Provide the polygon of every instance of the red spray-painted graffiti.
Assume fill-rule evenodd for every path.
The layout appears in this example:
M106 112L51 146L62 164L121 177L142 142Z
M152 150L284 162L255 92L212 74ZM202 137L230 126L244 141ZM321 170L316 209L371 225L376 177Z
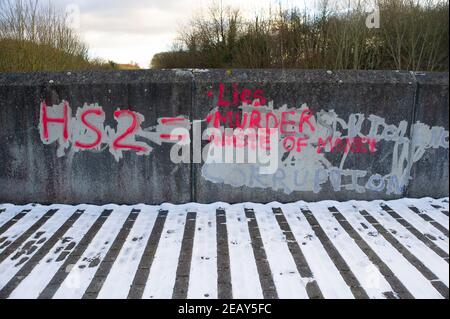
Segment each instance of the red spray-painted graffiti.
M140 122L138 116L135 112L128 110L118 110L114 112L114 118L117 120L122 117L127 117L131 118L131 123L123 133L117 135L112 141L105 130L88 121L87 116L91 116L101 117L103 122L105 114L101 108L96 107L83 110L79 113L82 126L81 129L88 130L95 134L95 140L92 142L87 142L76 140L74 142L75 147L82 149L93 149L101 145L102 143L111 144L111 147L117 150L128 150L145 153L149 149L143 146L123 142L129 137L133 137L140 128ZM73 135L69 136L70 125L74 125L76 129L81 127L73 120L69 124L70 109L67 101L63 101L63 106L62 115L59 117L50 117L48 114L49 108L44 101L41 104L41 121L43 136L43 140L49 141L49 131L51 125L63 125L63 141L67 142Z
M237 83L232 83L232 95L230 100L225 97L226 93L225 83L219 83L219 90L217 106L222 107L227 107L240 105L242 103L248 104L252 104L256 106L266 105L267 100L264 96L264 91L259 89L253 91L247 88L240 90ZM213 97L215 92L209 90L207 93L208 96Z
M89 129L93 131L96 135L96 138L94 142L90 143L83 143L79 141L75 142L76 147L78 147L84 149L92 149L96 147L101 143L102 137L102 131L101 131L96 127L87 121L87 116L91 115L91 114L99 116L103 116L105 115L102 109L98 108L99 109L93 109L84 111L81 116L81 120L84 125ZM44 108L46 108L45 105Z
M190 125L188 120L183 117L166 118L160 119L156 131L143 130L141 126L145 119L140 113L125 109L118 109L112 114L117 123L116 129L104 125L105 113L102 108L97 105L86 105L77 109L76 116L72 118L72 111L67 100L58 105L49 106L43 101L40 106L41 113L40 124L41 140L46 144L58 143L58 156L63 156L67 148L72 147L75 151L84 150L100 150L106 145L117 160L121 158L123 151L135 152L140 155L149 155L152 150L151 146L146 143L135 140L138 136L159 145L163 143L174 143L181 139L188 139L188 135L176 136L170 133L174 127L182 127Z
M100 105L85 105L77 109L74 118L68 102L64 101L58 105L48 106L43 101L40 106L41 117L39 125L42 141L46 144L58 143L57 156L63 156L69 147L75 152L86 150L101 151L108 148L118 162L123 156L123 152L132 152L138 155L149 155L155 145L166 143L176 144L171 148L170 156L173 163L204 163L201 176L210 182L228 184L238 187L242 186L270 188L277 191L281 190L288 194L294 191L308 191L319 192L322 185L329 180L334 190L338 191L342 188L359 192L369 190L400 194L411 178L410 174L412 165L420 159L428 148L448 148L448 131L441 127L432 127L419 122L409 126L405 120L396 124L386 123L385 119L373 114L368 116L358 113L350 114L348 119L341 118L332 110L326 109L315 112L305 104L293 107L283 106L275 108L273 102L268 102L263 90L243 88L231 83L231 91L222 83L218 85L217 96L211 89L206 95L214 99L214 107L204 119L192 119L182 116L157 118L157 125L142 129L145 119L142 114L126 109L117 109L112 113L117 125L113 128L104 124L106 115ZM348 153L372 155L377 151L379 141L391 142L392 170L383 176L363 167L359 170L345 167ZM258 161L252 162L247 160L257 152L249 152L246 156L242 156L243 162L237 160L240 151L257 150ZM269 168L262 174L260 168L269 163ZM328 156L327 153L339 153L343 156ZM351 178L351 183L342 183L344 178ZM359 184L364 177L367 181L364 187ZM209 142L202 150L202 140ZM206 131L202 125L203 121L208 125ZM230 148L236 150L235 154L228 152ZM219 161L223 154L226 160ZM340 163L335 163L340 157Z
M225 99L225 86L222 82L219 86L218 99L217 105L219 108L207 115L206 122L211 126L215 128L225 127L227 128L242 129L250 128L255 130L261 128L269 129L273 128L278 129L281 137L281 142L286 152L290 152L294 151L300 153L302 149L312 143L317 146L317 153L320 154L329 148L329 152L350 153L372 153L376 152L376 139L372 138L355 136L344 137L318 136L313 141L311 136L316 130L315 113L308 108L284 110L267 109L265 105L267 101L262 90L257 90L253 91L248 89L239 90L237 84L232 84L232 97ZM225 135L220 138L214 136L209 139L217 145L223 146L228 145L232 142L234 147L245 147L250 144L245 141L241 144L236 136L232 137L233 141L230 140L230 136L226 142ZM224 107L236 106L237 105L247 105L247 111L242 112L241 110L235 111L232 110L224 111ZM214 91L208 91L207 95L214 98Z
M63 102L63 117L61 118L49 117L47 114L47 107L44 101L41 104L41 120L43 127L43 135L44 139L48 140L49 138L49 123L58 123L63 125L63 137L65 141L67 141L69 137L68 131L69 119L68 120L69 114L69 107L67 102Z

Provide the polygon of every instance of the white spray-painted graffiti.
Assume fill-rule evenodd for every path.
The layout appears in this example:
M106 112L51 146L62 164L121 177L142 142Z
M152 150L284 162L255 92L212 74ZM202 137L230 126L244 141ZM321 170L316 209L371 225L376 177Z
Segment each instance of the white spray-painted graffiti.
M325 184L329 183L334 191L354 191L362 194L368 190L393 194L401 194L411 178L412 165L420 160L428 148L449 148L449 132L442 127L427 125L419 122L412 124L408 133L408 122L402 121L397 124L387 123L385 119L376 115L350 114L346 120L338 116L334 110L324 110L314 113L305 104L298 108L290 108L285 105L276 109L272 102L267 103L263 97L251 101L243 100L238 112L227 111L225 116L220 106L213 109L206 118L192 121L185 116L158 118L157 125L146 128L140 126L146 121L143 115L133 111L117 109L113 115L118 124L116 129L104 125L105 113L100 105L88 105L78 108L74 118L68 102L52 106L41 103L41 115L39 127L42 141L46 144L58 143L57 155L62 158L69 149L74 152L85 151L101 152L107 148L117 161L121 160L124 151L134 152L138 155L150 155L154 147L166 143L174 144L170 155L173 163L202 163L201 176L212 183L222 183L238 187L265 188L290 194L295 191L311 191L319 194ZM247 135L244 143L240 143L238 134L230 137L226 133L228 127L234 132L255 129L271 129L270 139L266 146L271 156L262 156L265 152L259 153L258 161L221 161L216 157L229 153L230 149L251 152L255 143L250 142L257 137ZM380 153L384 158L391 157L390 171L382 174L369 168L355 169L354 163L347 163L349 155L369 157ZM276 169L270 172L262 172L261 167L276 161ZM201 133L201 122L208 122L208 129ZM200 150L201 140L209 141L204 149ZM192 155L190 142L194 144ZM273 144L273 136L277 143ZM262 99L266 105L261 105Z
M226 164L204 163L201 176L214 183L223 183L238 187L242 186L268 188L289 194L295 191L311 191L319 194L324 183L329 182L334 191L348 190L363 193L367 190L382 192L389 194L401 194L411 178L411 171L413 164L420 160L428 148L449 148L449 132L442 127L432 127L419 122L412 125L410 139L408 135L408 122L402 121L396 125L386 123L385 119L375 115L351 114L347 120L342 119L332 110L322 110L313 115L305 104L298 108L289 108L285 105L276 110L271 102L268 106L241 105L240 127L245 128L254 126L265 127L276 127L279 131L278 153L280 166L274 174L268 175L258 174L258 164ZM378 151L378 145L383 141L383 156L392 156L391 171L384 175L376 174L369 175L369 170L352 169L355 163L345 166L349 154L361 154L357 156L374 156ZM212 127L217 127L224 123L230 124L233 114L223 116L216 108L207 120ZM340 157L338 166L331 163Z
M121 159L124 151L133 151L140 155L150 155L153 149L148 143L136 140L136 137L150 141L156 145L160 145L164 142L174 143L180 138L169 135L173 128L170 124L175 122L178 127L189 127L189 120L183 117L167 119L161 118L156 126L142 129L141 125L145 120L143 115L135 111L117 109L113 114L117 122L117 129L104 125L105 119L105 113L99 104L87 105L77 109L76 116L72 118L72 111L67 101L63 101L61 104L48 107L45 103L41 103L41 112L39 128L42 142L46 144L58 143L57 156L61 157L65 155L66 151L70 148L75 152L86 150L98 152L108 149L118 162Z

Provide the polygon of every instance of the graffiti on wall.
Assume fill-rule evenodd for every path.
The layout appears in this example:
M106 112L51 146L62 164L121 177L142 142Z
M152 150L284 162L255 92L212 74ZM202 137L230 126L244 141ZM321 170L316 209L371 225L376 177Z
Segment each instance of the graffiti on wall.
M42 142L46 144L57 143L57 155L62 158L66 153L83 151L100 152L108 150L118 162L125 152L133 152L138 155L151 156L155 148L165 143L173 144L170 156L173 163L202 163L201 176L209 182L226 184L238 187L264 188L289 194L296 191L306 191L319 193L327 183L335 192L345 190L364 194L367 190L401 195L411 179L411 171L414 164L421 159L427 150L440 148L449 149L449 132L442 127L416 122L411 125L406 121L391 123L378 115L355 113L343 118L333 110L321 110L314 113L306 103L296 108L285 105L275 108L274 103L265 98L263 90L238 89L235 84L230 99L225 98L224 85L220 84L215 106L204 119L190 119L183 115L158 119L156 125L144 128L146 120L142 114L126 109L116 109L112 115L116 122L115 128L105 124L105 112L101 106L85 104L77 109L74 117L68 101L50 107L41 102L39 130ZM375 162L388 159L390 163L389 171L377 172ZM207 95L214 98L214 93L210 90ZM355 158L360 159L362 166L355 162Z
M362 193L368 190L380 192L384 191L388 194L401 194L411 178L411 171L413 164L420 160L428 148L449 148L449 132L440 126L431 127L419 122L412 124L410 136L407 121L402 121L396 125L387 123L385 119L375 115L352 114L346 119L339 117L334 110L322 110L314 114L304 105L299 108L289 108L285 105L277 109L270 105L257 107L249 105L241 105L242 118L258 118L258 125L278 128L279 133L278 154L279 167L276 172L270 175L258 174L258 164L213 164L205 163L202 169L202 176L211 182L228 184L237 187L242 186L268 188L289 194L295 191L307 191L320 192L323 184L329 182L334 191L348 190ZM368 175L372 169L354 169L356 163L347 161L350 155L366 158L376 156L380 151L384 157L389 156L391 161L390 171L382 175L377 173ZM219 122L212 118L209 125L216 126ZM306 124L304 114L308 115ZM247 125L254 125L250 120ZM215 117L221 116L217 111ZM227 121L223 116L222 120Z
M44 144L50 144L57 143L57 157L63 157L69 149L75 152L84 151L100 152L108 149L118 162L123 156L123 152L130 151L142 155L150 155L154 147L149 144L158 145L165 143L174 143L179 140L180 136L174 136L170 134L175 123L178 127L189 127L189 121L186 117L166 118L160 118L156 126L143 129L141 124L146 120L142 114L126 109L117 109L113 115L118 124L116 129L104 124L105 120L105 113L102 107L97 104L87 104L77 109L75 117L72 117L72 111L68 101L52 106L47 106L45 102L41 102L39 128L41 139Z

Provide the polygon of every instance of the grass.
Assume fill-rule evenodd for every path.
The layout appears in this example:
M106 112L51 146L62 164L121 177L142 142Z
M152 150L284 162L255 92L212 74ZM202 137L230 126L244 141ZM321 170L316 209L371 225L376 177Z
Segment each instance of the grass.
M97 60L88 58L88 48L79 38L74 30L67 26L65 13L52 5L52 3L44 4L38 0L0 0L0 72L54 71L96 69L107 69L116 68L113 62L107 63Z
M22 41L7 39L0 39L0 72L22 72L45 71L83 70L90 69L111 69L112 67L108 64L88 59L84 56L71 54L48 45L38 44L28 41Z

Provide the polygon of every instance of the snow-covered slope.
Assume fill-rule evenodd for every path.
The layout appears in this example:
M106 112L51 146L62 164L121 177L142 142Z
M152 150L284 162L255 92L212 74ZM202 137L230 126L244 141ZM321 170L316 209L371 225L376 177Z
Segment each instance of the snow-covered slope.
M264 204L246 203L231 205L225 203L148 206L142 204L133 206L53 205L0 205L0 298L288 298L449 298L449 205L448 198L438 199L425 198L367 202L361 201L340 202L328 201L313 203L300 202L287 204L274 203Z

